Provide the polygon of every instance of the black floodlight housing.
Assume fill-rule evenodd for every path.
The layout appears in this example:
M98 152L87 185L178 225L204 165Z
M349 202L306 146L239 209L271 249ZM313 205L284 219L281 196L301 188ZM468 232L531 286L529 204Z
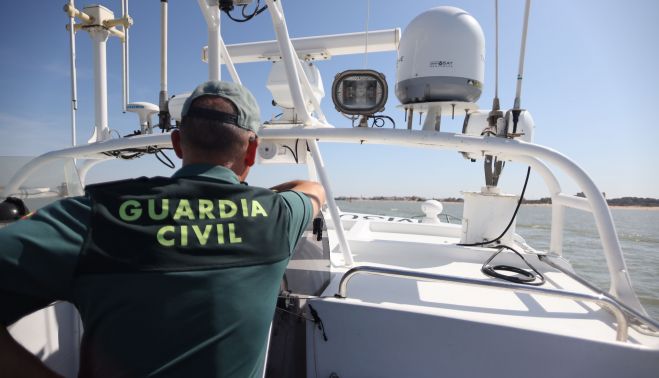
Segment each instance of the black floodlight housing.
M375 113L383 111L388 95L388 86L384 74L373 70L347 70L336 75L332 87L332 99L337 110L342 113L350 115L371 115Z

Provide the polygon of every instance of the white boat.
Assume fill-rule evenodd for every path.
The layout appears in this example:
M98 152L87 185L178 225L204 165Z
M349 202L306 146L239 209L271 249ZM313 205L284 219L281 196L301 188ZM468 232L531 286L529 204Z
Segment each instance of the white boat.
M499 377L528 374L538 377L656 377L659 373L659 324L648 316L633 290L610 212L601 191L579 165L553 149L533 143L533 120L528 112L517 107L499 114L475 106L483 83L482 32L476 20L460 9L442 6L423 13L406 28L297 38L290 38L281 1L265 0L267 11L257 17L272 17L276 40L225 46L219 31L218 0L197 1L209 29L208 47L204 51L211 79L220 79L220 67L224 63L233 81L240 81L238 64L259 61L272 67L268 88L284 114L265 122L260 133L259 163L264 165L283 164L307 165L310 179L322 182L329 197L323 222L313 225L289 265L272 330L265 376L352 377ZM481 191L466 192L461 225L440 221L441 203L423 203L424 219L391 218L341 212L334 200L330 175L325 168L318 142L387 145L461 152L467 159L485 160L486 185ZM72 30L82 29L94 36L96 125L90 142L43 154L23 166L5 187L2 196L59 193L79 195L90 169L102 169L102 162L171 147L168 127L178 116L185 96L167 94L166 55L167 2L162 2L163 51L160 104L128 103L127 81L124 88L125 109L140 114L140 135L113 139L108 125L105 50L104 38L120 38L127 42L131 21L126 0L121 18L99 5L76 9L72 0L65 8ZM397 94L409 122L402 128L368 127L369 119L353 113L354 128L338 128L329 124L319 104L324 92L315 60L363 52L366 38L369 51L398 51ZM21 343L64 376L77 375L78 348L83 332L74 307L66 303L57 303L18 321L9 330ZM525 164L543 179L552 200L550 245L547 251L534 249L513 231L521 196L502 193L497 187L498 165L493 160ZM605 256L612 286L604 292L575 273L563 251L563 227L568 207L593 214ZM336 106L348 114L360 105L345 103L343 92L357 81L368 81L375 90L369 110L361 110L367 117L378 111L377 97L386 92L376 73L360 70L338 78L332 89ZM29 189L25 182L53 161L67 161L69 176L61 187ZM439 36L431 42L453 51L452 58L439 58L425 50L411 51L410 40L429 44L427 35ZM441 131L440 117L467 114L462 133ZM573 179L586 197L565 194L560 177ZM411 120L421 112L422 127ZM432 73L441 68L451 68L448 74ZM161 124L165 132L153 132Z

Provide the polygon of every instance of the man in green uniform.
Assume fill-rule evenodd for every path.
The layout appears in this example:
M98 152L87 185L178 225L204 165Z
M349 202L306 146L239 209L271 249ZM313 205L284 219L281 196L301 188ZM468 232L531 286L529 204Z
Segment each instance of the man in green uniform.
M281 279L290 255L307 224L325 200L322 185L307 181L293 181L268 189L253 187L243 183L255 159L260 121L258 106L252 95L240 85L218 81L205 83L196 88L184 105L181 128L171 134L174 151L183 161L183 167L171 177L142 178L88 186L85 196L63 200L41 209L27 219L21 220L0 230L0 321L6 327L0 327L0 370L3 376L51 376L51 372L12 339L5 328L20 318L57 300L72 302L80 312L85 330L81 346L80 375L97 377L260 377L264 363L267 336Z

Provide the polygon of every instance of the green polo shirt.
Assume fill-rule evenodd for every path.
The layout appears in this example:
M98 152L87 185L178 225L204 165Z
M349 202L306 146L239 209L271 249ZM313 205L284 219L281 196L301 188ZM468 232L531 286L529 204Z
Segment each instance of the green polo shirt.
M285 246L285 257L289 256L312 216L312 207L308 196L292 191L273 193L263 189L243 186L233 172L223 167L204 165L188 165L171 176L178 184L195 191L195 184L204 182L206 194L213 185L240 190L243 196L256 192L262 204L253 205L244 213L252 230L248 233L245 224L236 223L242 230L212 238L208 235L216 231L207 226L208 232L189 232L205 245L192 251L204 253L204 258L212 259L213 248L207 246L205 239L227 243L216 250L234 254L231 259L203 266L194 263L194 256L187 256L181 269L176 261L163 269L151 266L143 271L88 269L88 255L94 253L95 230L89 226L96 223L98 207L89 196L65 199L38 210L30 217L0 229L0 321L7 325L56 300L70 301L79 309L85 330L81 351L81 376L236 377L260 377L265 356L267 335L281 279L289 258L268 258L269 251L261 245ZM170 241L179 240L172 248L179 248L182 239L173 231L154 239L154 243L164 242L159 248L170 248ZM193 223L202 206L189 211L184 205L181 215L173 211L173 215ZM113 229L119 246L127 237ZM240 260L242 251L260 255ZM283 209L275 216L263 216L275 209ZM234 198L233 202L240 212L240 198ZM248 249L251 242L258 242L258 248ZM123 252L121 257L141 251ZM281 251L272 251L273 256L281 256ZM214 209L218 221L221 216L218 209ZM281 230L282 234L274 235L272 230ZM259 227L270 231L259 234ZM216 197L230 201L220 193Z

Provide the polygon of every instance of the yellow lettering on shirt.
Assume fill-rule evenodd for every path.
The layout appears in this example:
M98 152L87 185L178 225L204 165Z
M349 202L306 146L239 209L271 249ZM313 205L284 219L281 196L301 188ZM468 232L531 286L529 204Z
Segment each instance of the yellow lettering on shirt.
M237 206L233 201L227 200L220 200L218 201L219 207L219 212L220 218L224 219L225 218L230 218L235 216L237 212Z
M222 224L216 224L217 236L217 243L220 244L224 244L224 225Z
M186 225L182 225L180 228L181 246L187 246L188 244L188 228Z
M195 215L190 205L189 201L185 199L181 199L179 202L177 209L173 217L174 220L177 220L183 217L185 217L190 220L195 220Z
M169 212L169 199L161 199L161 209L160 214L156 213L156 199L148 199L148 214L150 219L155 220L161 220L166 218Z
M249 215L247 203L247 200L243 198L244 199L240 199L242 209L242 213L243 217L248 217Z
M147 225L154 225L149 221L161 221L156 223L159 227L154 236L158 244L163 247L192 248L196 246L206 246L210 244L238 244L243 243L245 232L241 227L248 227L241 224L241 219L264 217L269 217L268 211L259 201L245 198L225 199L211 199L203 198L195 200L168 198L155 198L153 199L132 199L123 201L120 205L118 211L119 218L125 222L140 222L142 215L149 218L143 219ZM188 221L211 220L210 222L190 222ZM168 223L168 218L173 224L167 225L161 223Z
M168 226L164 226L159 229L157 233L157 240L159 244L166 247L170 247L175 245L175 240L173 239L168 239L165 237L165 233L174 233L175 231L175 227L170 225Z
M203 233L198 225L191 225L192 229L199 242L200 245L206 245L208 241L212 227L212 225L205 225Z
M268 216L265 210L262 206L258 201L254 200L252 203L251 217L255 217L259 215L263 215L261 216L266 217Z
M128 200L123 202L120 206L119 211L119 215L122 220L127 222L131 222L136 220L140 217L142 213L141 204L136 200Z
M199 199L199 219L215 219L215 217L212 212L213 208L213 203L211 200L205 199Z
M231 244L240 243L242 242L242 238L237 236L236 235L235 230L235 226L233 223L229 223L228 225L229 237L229 241Z

